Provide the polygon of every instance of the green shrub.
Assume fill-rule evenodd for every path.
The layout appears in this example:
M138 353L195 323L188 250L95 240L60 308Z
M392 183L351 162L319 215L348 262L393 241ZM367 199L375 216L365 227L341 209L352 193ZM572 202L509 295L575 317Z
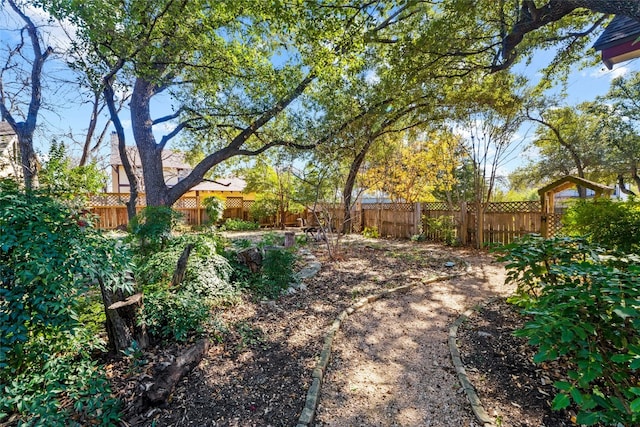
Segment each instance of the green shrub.
M380 236L377 227L373 226L374 227L365 227L362 232L362 235L367 238L379 238Z
M285 249L271 249L265 251L262 267L259 271L252 273L245 265L238 262L236 251L230 251L225 255L228 259L230 264L233 268L232 280L236 287L248 289L253 295L259 298L276 298L281 295L283 290L287 289L295 279L293 268L296 258L295 254L289 250Z
M241 220L242 219L227 218L220 228L221 230L230 231L246 231L257 230L260 228L260 224L256 222Z
M94 162L88 164L83 166L72 167L72 159L68 152L64 144L53 141L50 147L48 158L39 172L38 177L41 189L56 199L80 205L86 201L88 195L97 193L102 191L107 178L101 167Z
M452 216L440 216L435 218L427 218L426 221L427 228L429 232L436 233L440 241L450 246L455 246L459 244L455 220Z
M231 280L232 267L224 256L218 254L224 251L224 239L216 234L192 233L174 237L167 240L163 249L146 256L138 256L135 274L138 282L142 285L145 296L142 318L153 338L183 341L190 336L201 332L209 316L209 310L212 305L231 303L238 299L241 291ZM189 243L192 247L182 283L176 287L169 286L178 261L185 248Z
M90 226L91 219L38 192L22 192L13 184L0 181L0 385L0 423L12 414L18 414L20 421L26 424L68 425L79 419L78 424L112 424L118 415L116 402L110 398L109 384L96 368L89 353L104 346L93 333L77 320L85 315L81 300L95 289L95 280L101 276L109 288L132 291L124 277L128 269L128 254L125 249L116 247L117 242L105 238Z
M578 407L577 424L636 425L640 422L640 392L638 370L640 366L640 265L629 263L627 258L603 256L601 248L582 239L560 238L545 240L538 237L530 237L505 247L506 254L500 259L507 261L508 281L518 283L518 296L515 300L525 305L533 318L516 334L527 338L539 350L533 360L538 363L560 359L569 367L567 378L554 384L559 391L552 403L553 409L563 409L573 402Z
M276 246L283 246L285 238L282 233L271 232L267 232L261 236L261 240L258 242L257 247L262 248Z
M426 240L426 236L423 234L415 234L411 236L411 241L416 242L422 242Z
M522 306L527 307L529 303L534 303L544 287L555 285L556 275L550 272L553 265L562 265L585 261L587 257L596 258L603 250L592 246L583 238L558 237L545 239L537 235L527 235L507 245L494 249L506 253L499 259L507 262L506 266L507 272L506 281L516 285L516 296L511 300Z
M626 202L619 202L603 198L592 201L582 200L577 202L568 210L563 219L563 233L572 236L586 236L592 242L609 249L613 249L628 253L637 253L640 249L640 203L632 199Z
M259 296L264 296L268 298L275 298L281 294L283 290L287 289L294 280L293 270L293 266L295 262L295 256L291 251L282 249L283 250L270 250L266 251L262 268L262 275L259 289L257 289Z
M147 206L132 219L129 225L130 232L137 242L140 253L145 254L164 248L171 235L172 230L182 218L183 214L169 207L161 206Z
M203 205L209 219L209 222L214 224L222 218L225 207L225 201L215 196L204 198Z
M188 291L181 291L173 292L165 285L146 295L141 319L145 324L149 333L155 338L180 341L184 341L194 334L200 334L203 330L203 326L210 316L209 307L203 298Z
M233 287L230 278L232 268L226 258L218 253L223 251L223 245L221 240L218 236L209 234L186 234L167 241L165 249L139 259L139 264L135 274L138 281L141 285L147 287L151 285L167 285L171 280L179 258L187 244L193 245L189 258L184 278L180 286L180 290L191 293L207 300L208 303L221 303L233 301L239 295L239 290Z

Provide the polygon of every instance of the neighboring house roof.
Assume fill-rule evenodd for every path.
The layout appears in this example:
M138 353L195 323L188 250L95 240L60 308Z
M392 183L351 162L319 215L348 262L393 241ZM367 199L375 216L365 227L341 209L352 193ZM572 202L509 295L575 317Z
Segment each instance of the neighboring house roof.
M0 121L0 136L9 135L15 135L15 133L12 128L8 123L4 121Z
M4 152L10 142L12 138L10 137L16 136L16 134L8 123L4 121L0 121L0 154Z
M611 69L613 64L617 63L640 56L640 42L636 42L640 34L640 22L633 18L620 15L616 15L596 41L593 47L596 51L602 51L602 59L606 66Z
M191 169L191 166L185 161L183 153L170 150L163 150L162 155L163 168L187 169ZM123 165L118 148L118 141L116 133L114 131L111 135L111 147L110 164L114 166ZM131 162L133 167L141 167L141 159L137 147L133 146L126 146L125 149Z
M200 191L223 192L242 192L246 187L246 181L240 178L233 177L231 178L221 178L214 180L205 180L193 187L192 187L190 191Z
M191 169L191 166L185 161L183 153L170 150L164 150L162 154L163 168ZM127 146L125 149L134 167L141 167L141 162L137 147ZM119 152L116 147L115 151L113 148L111 152L110 165L123 165Z

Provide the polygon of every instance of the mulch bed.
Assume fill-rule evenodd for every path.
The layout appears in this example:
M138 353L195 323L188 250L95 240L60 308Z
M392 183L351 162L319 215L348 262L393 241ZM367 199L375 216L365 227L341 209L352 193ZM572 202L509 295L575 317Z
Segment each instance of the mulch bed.
M314 367L327 329L336 316L360 297L410 282L463 269L465 255L434 245L405 242L381 241L377 243L343 243L342 261L329 262L320 244L313 248L323 266L319 274L306 282L307 290L284 296L275 301L256 301L248 297L235 306L217 310L210 326L211 346L203 361L179 383L165 407L144 407L141 398L154 376L188 345L151 348L138 357L114 360L106 366L114 391L123 403L124 426L294 426L302 410ZM515 311L497 300L459 329L461 351L470 376L490 414L499 416L503 426L568 426L570 414L550 412L549 405L554 392L544 371L530 362L532 351L521 341L511 336L511 332L521 319ZM448 262L454 262L455 268L444 266Z
M552 427L575 426L571 419L575 414L571 411L551 411L551 402L556 393L552 383L562 376L562 370L558 367L547 364L535 365L532 360L536 350L527 344L526 339L513 336L513 332L524 325L526 317L521 314L519 308L501 299L495 299L477 311L458 329L458 345L467 374L486 410L489 415L496 418L496 424L503 426L523 427L536 426Z

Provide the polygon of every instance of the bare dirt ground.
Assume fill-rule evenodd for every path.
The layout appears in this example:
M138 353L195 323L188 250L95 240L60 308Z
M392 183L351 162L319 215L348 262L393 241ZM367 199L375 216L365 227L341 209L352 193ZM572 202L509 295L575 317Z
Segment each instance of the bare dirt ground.
M334 341L334 349L322 389L315 426L477 426L453 370L447 344L448 328L461 312L493 296L506 295L511 290L504 286L503 268L484 252L405 241L366 240L356 237L343 243L339 261L330 261L321 243L310 246L324 266L316 276L306 281L307 289L272 301L254 301L248 298L238 305L216 311L211 326L217 337L203 361L178 386L166 407L135 411L133 403L149 379L175 349L151 349L145 356L146 363L113 383L125 405L125 425L184 426L296 426L327 329L338 314L362 297L409 283L418 284L408 292L376 301L346 319ZM420 282L431 277L464 271L468 273L460 278L425 285Z

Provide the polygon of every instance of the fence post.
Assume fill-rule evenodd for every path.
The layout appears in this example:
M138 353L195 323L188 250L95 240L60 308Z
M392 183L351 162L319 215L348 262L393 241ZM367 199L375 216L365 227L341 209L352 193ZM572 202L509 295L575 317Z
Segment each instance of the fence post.
M414 228L413 233L414 235L418 235L422 234L422 205L420 202L416 202L415 204L414 202Z
M458 232L458 236L460 237L462 246L466 246L468 242L468 223L469 223L467 207L467 204L464 200L460 205L460 213L461 219Z

